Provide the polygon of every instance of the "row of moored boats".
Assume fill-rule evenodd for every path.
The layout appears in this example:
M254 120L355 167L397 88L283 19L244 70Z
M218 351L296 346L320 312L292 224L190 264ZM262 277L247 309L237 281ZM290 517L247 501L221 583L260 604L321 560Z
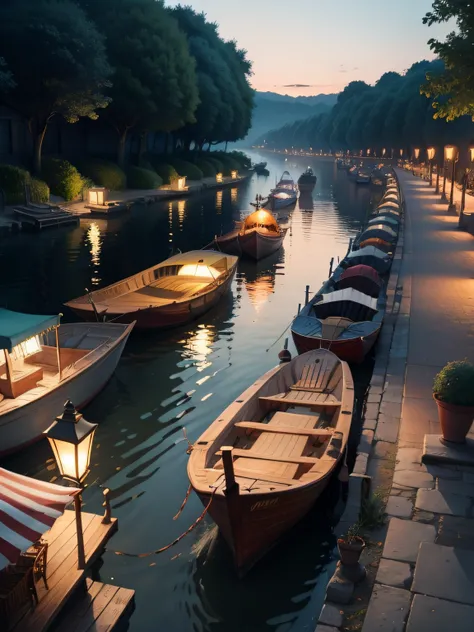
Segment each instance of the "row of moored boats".
M354 389L351 371L347 362L361 362L375 342L383 322L387 283L402 215L402 207L396 179L390 176L381 203L347 255L317 294L307 303L294 320L291 329L299 355L264 374L223 411L194 444L188 467L191 485L220 529L233 553L236 566L242 575L306 514L327 485L331 476L345 455L353 415Z

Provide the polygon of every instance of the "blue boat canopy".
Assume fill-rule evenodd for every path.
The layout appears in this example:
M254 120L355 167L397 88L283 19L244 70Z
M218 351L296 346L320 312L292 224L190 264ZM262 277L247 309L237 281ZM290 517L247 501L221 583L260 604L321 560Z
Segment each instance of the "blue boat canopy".
M11 311L6 309L0 308L0 348L11 352L14 347L20 343L36 335L44 332L60 325L60 315L51 316L27 314Z

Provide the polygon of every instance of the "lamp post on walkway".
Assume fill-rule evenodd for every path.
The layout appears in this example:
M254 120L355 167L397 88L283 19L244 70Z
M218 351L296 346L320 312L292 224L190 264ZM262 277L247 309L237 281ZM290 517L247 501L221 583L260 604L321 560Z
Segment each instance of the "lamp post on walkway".
M98 424L87 422L77 410L69 399L65 404L63 412L44 433L48 439L54 454L59 471L62 477L72 482L78 487L82 489L84 481L89 471L90 462L93 439ZM77 493L74 498L78 553L78 569L84 569L86 565L81 511L82 507L81 493Z
M454 184L456 172L456 163L458 159L458 149L453 145L446 145L445 148L445 159L448 163L450 161L452 166L451 175L451 183L450 198L448 210L455 210L454 199Z
M462 226L463 222L463 215L465 208L465 202L467 186L470 172L472 167L466 167L465 172L463 175L463 182L461 203L459 223L460 227ZM474 164L474 145L470 145L469 150L469 157L470 165Z
M433 183L433 161L436 151L435 147L429 147L427 150L427 155L429 162L429 175L430 187L432 187Z

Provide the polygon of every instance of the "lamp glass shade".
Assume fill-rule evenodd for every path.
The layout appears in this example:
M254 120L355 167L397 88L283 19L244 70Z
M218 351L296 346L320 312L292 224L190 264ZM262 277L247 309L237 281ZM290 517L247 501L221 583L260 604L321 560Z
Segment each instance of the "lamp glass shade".
M237 179L238 175L238 172L235 170L234 169L231 173L232 180L233 179Z
M414 155L416 160L418 160L418 159L420 155L420 149L418 148L414 148Z
M223 179L223 175L222 173L218 173L217 175L216 173L216 179L217 183L222 183Z
M427 150L427 155L429 160L433 160L436 152L436 149L433 147L429 147Z
M186 177L179 177L178 180L178 190L184 190L186 185Z
M474 162L474 145L473 145L469 147L470 158L470 162Z
M445 160L447 161L451 161L456 159L457 152L457 148L455 146L451 145L447 145L444 149Z
M107 194L108 192L106 188L102 187L95 187L88 190L89 203L95 205L99 205L104 206L106 202L107 198Z
M58 468L62 476L76 483L80 484L86 476L89 469L93 440L97 425L86 421L81 414L77 412L71 402L67 401L63 412L44 433L48 439L54 454Z
M402 149L400 149L399 151L400 153L401 158L403 155L404 150Z
M386 148L383 148L382 151L382 156L385 156L386 152Z

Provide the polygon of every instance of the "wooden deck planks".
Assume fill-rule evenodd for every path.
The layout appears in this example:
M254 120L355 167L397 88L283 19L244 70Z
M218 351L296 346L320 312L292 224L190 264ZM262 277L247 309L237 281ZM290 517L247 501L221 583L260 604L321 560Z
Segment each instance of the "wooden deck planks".
M85 585L85 589L77 595L74 606L65 613L61 621L55 629L55 632L107 632L113 629L120 619L128 614L134 606L134 597L135 591L101 583L87 579Z
M40 601L34 610L24 616L14 629L14 632L41 632L47 629L60 612L68 598L85 577L86 571L77 569L77 544L74 515L74 511L66 511L62 517L58 519L50 531L45 534L44 538L48 543L48 555L47 574L49 590L46 590L41 582L37 586ZM105 544L117 528L117 522L114 518L111 524L102 524L102 517L84 512L82 516L86 559L87 564L92 563L102 552Z

